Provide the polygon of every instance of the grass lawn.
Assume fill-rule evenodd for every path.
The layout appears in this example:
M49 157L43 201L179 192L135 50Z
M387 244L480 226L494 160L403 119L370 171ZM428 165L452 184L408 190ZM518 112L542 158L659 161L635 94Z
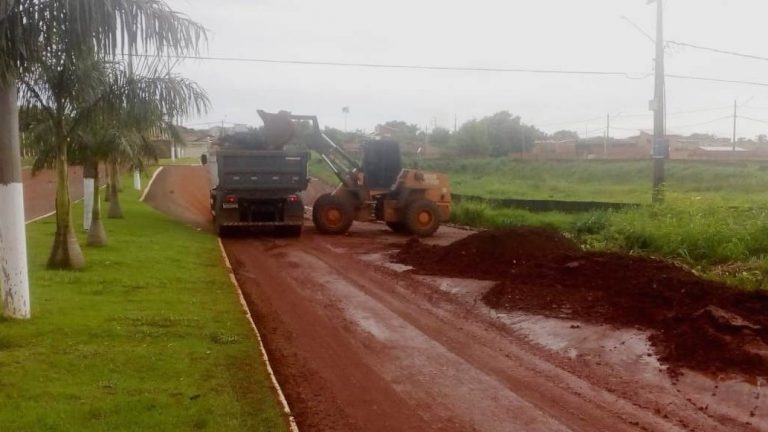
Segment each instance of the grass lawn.
M126 219L105 221L110 245L100 249L84 247L88 268L79 272L46 271L45 264L55 225L51 218L28 225L33 314L31 321L0 321L0 429L8 431L278 431L286 428L257 344L223 264L215 237L175 222L137 201L140 193L126 188L121 200ZM72 219L81 221L81 206L76 206Z

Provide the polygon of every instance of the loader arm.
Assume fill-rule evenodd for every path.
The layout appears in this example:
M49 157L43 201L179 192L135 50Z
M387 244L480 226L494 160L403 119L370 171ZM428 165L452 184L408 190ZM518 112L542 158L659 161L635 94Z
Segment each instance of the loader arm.
M342 148L335 143L321 131L317 116L305 115L297 115L285 113L272 114L259 110L258 112L264 123L265 129L294 127L275 120L276 118L280 118L281 120L288 119L292 121L308 121L312 126L312 135L307 144L310 150L317 152L342 183L347 187L352 188L356 188L356 173L361 171L361 167L357 161L346 153ZM292 131L279 130L281 131L275 131L275 135L292 136Z

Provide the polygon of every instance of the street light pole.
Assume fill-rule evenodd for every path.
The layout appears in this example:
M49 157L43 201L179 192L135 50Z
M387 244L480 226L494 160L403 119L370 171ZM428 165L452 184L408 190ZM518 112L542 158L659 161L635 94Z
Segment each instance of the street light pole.
M665 109L666 105L665 94L664 44L663 21L663 0L651 0L648 2L657 1L657 23L655 69L655 85L654 100L652 104L654 112L654 132L653 155L654 166L653 181L653 192L652 201L655 203L660 203L664 201L665 160L668 156L669 152L669 145L665 135Z

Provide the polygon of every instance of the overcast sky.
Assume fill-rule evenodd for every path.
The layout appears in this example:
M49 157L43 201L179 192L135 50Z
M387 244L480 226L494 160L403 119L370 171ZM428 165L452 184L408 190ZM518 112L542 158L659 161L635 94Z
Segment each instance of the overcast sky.
M403 0L374 1L360 0L166 0L175 9L204 24L210 31L207 56L291 60L504 68L560 69L629 72L633 76L643 76L653 71L653 43L621 16L625 17L650 33L655 33L655 6L640 0L478 0L471 1ZM376 69L194 60L185 60L177 70L200 83L209 93L214 106L207 116L186 121L189 126L223 121L258 125L257 109L319 115L321 124L344 129L343 106L349 106L348 128L371 131L376 124L390 120L453 128L455 116L460 123L505 109L548 132L566 128L596 136L603 134L606 113L612 113L613 136L628 136L653 127L648 105L653 93L653 78L631 79L616 77ZM666 0L666 39L768 57L767 0ZM705 132L731 136L733 103L737 98L742 116L768 122L768 87L751 86L668 79L667 88L670 133ZM667 73L768 83L768 63L673 46L667 50ZM744 119L739 121L739 137L768 133L768 124Z

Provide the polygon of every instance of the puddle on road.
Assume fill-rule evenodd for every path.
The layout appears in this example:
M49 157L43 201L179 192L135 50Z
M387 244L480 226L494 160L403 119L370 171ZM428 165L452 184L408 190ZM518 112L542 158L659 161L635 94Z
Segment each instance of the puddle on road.
M688 370L674 383L656 355L649 340L649 332L637 329L623 329L571 320L546 317L523 312L499 313L489 308L481 301L481 296L495 283L487 281L426 276L414 276L415 278L454 296L462 302L472 304L475 309L500 321L517 334L537 345L571 359L585 360L596 372L609 368L618 373L622 380L636 383L639 389L643 388L670 393L678 393L689 403L703 412L716 417L720 416L742 419L758 430L768 430L768 408L763 388L768 384L768 380L759 380L753 383L736 376L712 377Z
M564 319L553 318L521 312L500 313L487 307L481 300L482 295L495 284L491 281L413 275L414 278L449 294L463 303L469 304L480 313L488 315L503 323L516 334L520 335L532 343L570 359L584 361L597 373L607 373L609 368L624 381L635 384L639 390L643 389L668 393L678 393L684 400L710 416L741 419L758 430L768 431L768 407L765 403L768 397L763 390L768 381L746 382L742 377L732 376L712 377L688 370L674 383L656 355L648 339L649 332L637 329L622 329ZM360 256L363 261L401 273L411 269L411 267L389 261L392 251L365 254ZM367 323L368 332L381 336L381 329Z
M389 261L389 257L391 254L391 252L385 252L381 253L372 253L361 255L359 258L364 261L370 263L378 265L400 273L413 269L413 267Z

